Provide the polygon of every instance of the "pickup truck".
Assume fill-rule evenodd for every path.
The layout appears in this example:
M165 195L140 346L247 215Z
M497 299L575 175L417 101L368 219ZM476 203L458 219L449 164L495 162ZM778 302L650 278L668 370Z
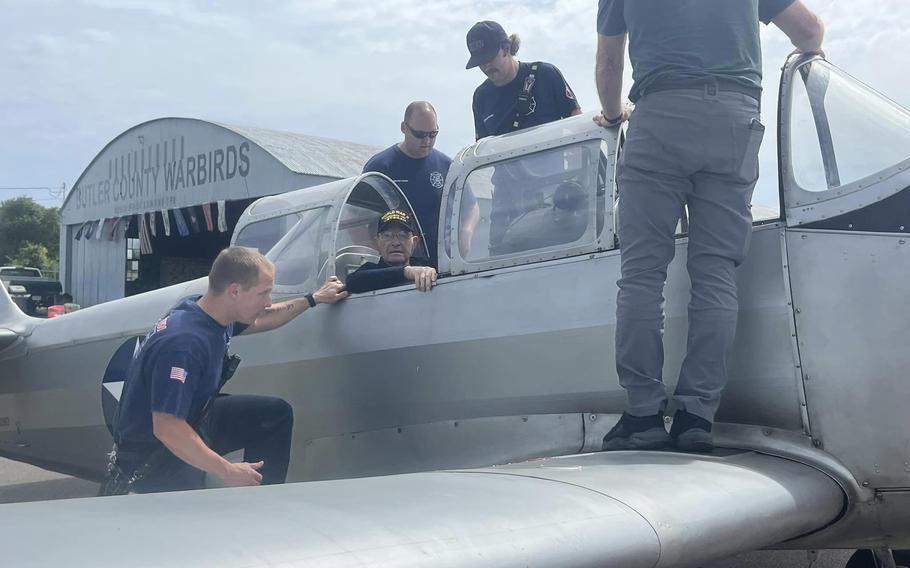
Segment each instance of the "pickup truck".
M55 303L56 297L62 293L62 286L58 281L44 277L39 269L30 267L12 266L1 266L0 271L0 280L7 289L11 296L27 314L34 315L40 307L45 308Z

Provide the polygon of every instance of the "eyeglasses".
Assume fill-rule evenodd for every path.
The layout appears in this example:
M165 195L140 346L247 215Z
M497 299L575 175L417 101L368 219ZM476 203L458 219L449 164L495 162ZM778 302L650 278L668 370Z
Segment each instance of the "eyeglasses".
M406 123L405 124L412 135L419 139L432 138L436 138L440 130L427 131L417 130Z
M402 231L393 233L391 232L382 232L378 234L378 238L383 241L388 242L395 240L403 242L409 240L413 235L413 233Z

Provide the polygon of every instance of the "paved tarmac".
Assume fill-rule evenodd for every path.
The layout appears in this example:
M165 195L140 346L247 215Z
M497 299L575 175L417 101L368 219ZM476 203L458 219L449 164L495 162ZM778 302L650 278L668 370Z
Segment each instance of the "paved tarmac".
M98 487L95 483L45 470L10 460L0 458L0 504L31 501L91 497L95 496ZM700 568L784 568L799 567L808 568L810 564L810 555L803 551L760 551L739 555L732 558L707 564ZM816 563L811 568L843 568L850 555L849 551L819 551Z
M73 498L94 496L99 486L95 483L53 472L10 460L0 458L0 504L44 500Z

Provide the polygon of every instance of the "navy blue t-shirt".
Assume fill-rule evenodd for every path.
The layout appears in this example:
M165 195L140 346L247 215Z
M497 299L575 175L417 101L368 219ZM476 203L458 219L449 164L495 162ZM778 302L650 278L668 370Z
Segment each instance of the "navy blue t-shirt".
M511 82L498 88L488 78L475 90L473 100L473 110L476 138L480 139L492 135L499 135L522 129L547 123L570 116L580 107L572 90L556 67L547 63L541 63L535 75L534 83L531 89L530 111L520 117L518 129L514 127L517 102L531 71L531 64L520 61L517 75Z
M758 98L761 94L762 64L758 21L768 23L795 1L789 0L600 0L597 21L598 33L607 37L629 33L629 53L633 69L633 83L629 97L636 102L649 88L671 86L675 83L710 80L736 85Z
M373 156L363 168L364 172L378 172L384 174L394 181L403 192L413 208L424 234L424 240L429 250L431 260L435 266L437 259L437 240L442 190L452 160L443 153L433 149L427 157L417 159L407 156L397 144Z
M232 336L243 332L249 326L239 323L223 326L201 309L197 302L199 297L185 299L165 317L157 323L142 341L130 364L120 404L117 422L117 443L155 443L152 424L152 412L162 412L182 418L193 424L198 419L205 404L218 388L225 356Z

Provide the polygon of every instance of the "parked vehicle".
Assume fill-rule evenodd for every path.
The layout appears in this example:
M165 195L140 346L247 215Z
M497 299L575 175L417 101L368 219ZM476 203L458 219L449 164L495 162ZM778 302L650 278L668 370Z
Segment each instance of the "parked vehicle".
M2 266L0 270L0 279L11 296L25 313L33 315L41 308L46 308L56 303L56 297L62 294L62 285L56 280L44 277L40 270L32 267L12 266Z

